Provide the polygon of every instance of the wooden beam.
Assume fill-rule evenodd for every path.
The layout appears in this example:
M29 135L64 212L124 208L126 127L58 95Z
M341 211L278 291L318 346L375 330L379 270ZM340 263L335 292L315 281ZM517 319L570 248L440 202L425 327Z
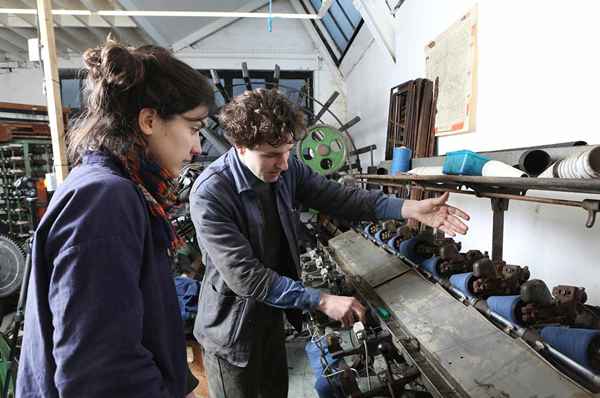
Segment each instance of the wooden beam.
M202 40L207 37L237 21L240 18L219 18L218 20L209 24L178 41L173 44L172 48L174 52L179 51L186 47L190 46L195 43ZM245 4L234 12L253 12L267 5L270 2L267 0L254 0L249 3Z
M47 99L48 114L49 118L52 140L54 163L54 171L56 178L58 184L62 183L68 174L68 164L66 153L65 133L64 128L62 106L60 91L56 49L53 21L51 11L51 0L37 0L38 17L42 49L42 61L44 65L44 76Z

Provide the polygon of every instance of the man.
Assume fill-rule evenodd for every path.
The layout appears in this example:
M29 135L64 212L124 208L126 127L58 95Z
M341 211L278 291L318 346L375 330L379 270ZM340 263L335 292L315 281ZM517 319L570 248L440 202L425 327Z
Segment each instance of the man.
M220 116L221 123L234 147L205 170L194 184L190 198L192 217L206 265L206 271L201 290L194 334L204 348L210 396L214 398L287 397L288 381L286 353L284 342L283 309L292 326L301 327L300 310L318 310L348 326L364 316L365 309L355 298L330 295L304 286L298 280L299 255L297 245L297 207L299 203L331 215L353 220L413 218L438 228L453 236L457 233L466 233L467 227L459 218L469 219L464 212L444 204L449 196L419 202L388 197L382 193L346 188L315 173L290 154L293 144L304 136L305 128L302 115L285 97L274 90L258 89L244 93L225 106Z

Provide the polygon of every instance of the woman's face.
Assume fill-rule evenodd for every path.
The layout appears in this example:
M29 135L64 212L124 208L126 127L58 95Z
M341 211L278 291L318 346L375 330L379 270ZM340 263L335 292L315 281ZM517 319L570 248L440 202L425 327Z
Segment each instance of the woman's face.
M201 105L191 110L167 120L160 118L155 110L146 108L141 110L139 118L140 127L146 136L153 159L157 161L161 167L167 170L175 177L179 174L184 162L190 161L194 155L201 153L200 136L200 129L205 126L205 121L208 115L208 107Z

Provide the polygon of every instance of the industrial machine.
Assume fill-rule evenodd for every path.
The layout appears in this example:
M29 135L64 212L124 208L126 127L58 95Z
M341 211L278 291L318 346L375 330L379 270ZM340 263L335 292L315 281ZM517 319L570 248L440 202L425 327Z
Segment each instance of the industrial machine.
M381 355L385 358L383 369L403 362L403 376L382 377L369 386L365 385L365 363L330 354L340 350L336 345L330 350L328 334L352 335L353 331L344 331L327 320L311 317L313 334L328 344L307 348L308 357L320 353L322 366L317 369L316 387L323 397L392 396L480 397L529 396L591 397L600 390L597 374L600 370L600 308L586 304L585 288L572 286L557 286L550 292L543 281L529 278L528 268L490 259L487 253L477 250L460 253L460 244L449 238L439 238L430 231L408 233L401 224L386 223L356 224L354 229L339 234L318 250L310 253L303 264L315 264L324 283L321 287L356 295L369 309L369 321L356 327L390 344L397 354L392 361L386 344L381 351L372 345L358 347L355 338L342 339L340 345L349 345L343 352ZM379 232L394 230L388 240L374 238ZM400 389L385 383L388 379L403 385ZM369 369L373 375L375 360L371 360ZM344 290L337 287L346 284L350 286Z
M334 294L356 296L368 309L367 320L347 329L318 312L308 314L309 336L305 349L315 376L315 388L321 398L356 397L589 397L600 391L600 308L588 304L584 287L558 286L551 293L542 281L531 279L528 266L509 264L502 259L501 240L502 213L523 183L509 191L499 193L499 184L492 185L489 194L484 181L472 186L477 194L491 195L494 214L494 239L491 256L486 250L462 250L461 243L415 225L396 221L353 224L310 213L304 220L307 231L316 237L311 249L301 256L303 282L308 286L326 290ZM336 92L322 104L318 112L305 108L309 128L308 133L295 149L296 156L316 172L350 186L363 185L372 189L390 188L387 193L401 192L404 198L411 192L403 188L412 182L387 180L387 176L374 176L374 168L369 168L370 177L342 176L346 172L362 171L358 155L374 148L356 149L348 130L359 118L344 123L328 110L337 97ZM471 180L430 181L426 177L414 182L430 189L455 191ZM227 149L217 122L213 122L202 134L222 150ZM193 239L189 220L181 219L177 226L183 234ZM217 74L213 72L213 81L225 100L229 100ZM245 88L253 88L245 63L242 68ZM327 113L338 123L334 127L322 119ZM276 66L271 87L278 87L278 70ZM202 167L189 167L190 176L200 171ZM195 179L187 175L188 186Z

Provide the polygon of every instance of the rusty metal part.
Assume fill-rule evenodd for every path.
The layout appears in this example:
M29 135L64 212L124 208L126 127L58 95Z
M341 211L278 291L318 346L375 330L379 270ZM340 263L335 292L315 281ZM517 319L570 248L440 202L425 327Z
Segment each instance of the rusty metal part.
M553 288L551 296L546 284L543 281L535 279L527 282L522 285L520 295L523 302L523 306L517 310L517 315L524 326L539 326L551 324L556 324L573 327L576 325L588 328L594 328L598 321L598 316L594 316L591 312L587 311L584 305L587 299L587 295L584 288L572 286L560 285Z
M448 277L455 274L468 272L472 272L474 263L478 260L487 257L487 253L483 254L480 250L470 250L465 253L458 253L455 246L446 246L440 250L440 260L438 266L438 273L443 277Z
M426 258L430 258L435 255L439 257L442 250L455 250L457 253L461 248L461 243L455 241L451 238L443 238L439 239L429 232L423 232L417 235L417 242L415 245L415 250L418 255Z
M528 267L522 267L515 265L506 264L504 261L496 262L484 257L476 261L473 265L473 276L470 287L473 294L478 297L485 298L498 295L512 295L519 294L521 285L528 280L530 275Z
M417 232L410 226L408 225L404 225L398 229L396 235L398 238L394 240L393 245L395 250L398 251L400 248L400 244L404 241L412 238L416 236Z

